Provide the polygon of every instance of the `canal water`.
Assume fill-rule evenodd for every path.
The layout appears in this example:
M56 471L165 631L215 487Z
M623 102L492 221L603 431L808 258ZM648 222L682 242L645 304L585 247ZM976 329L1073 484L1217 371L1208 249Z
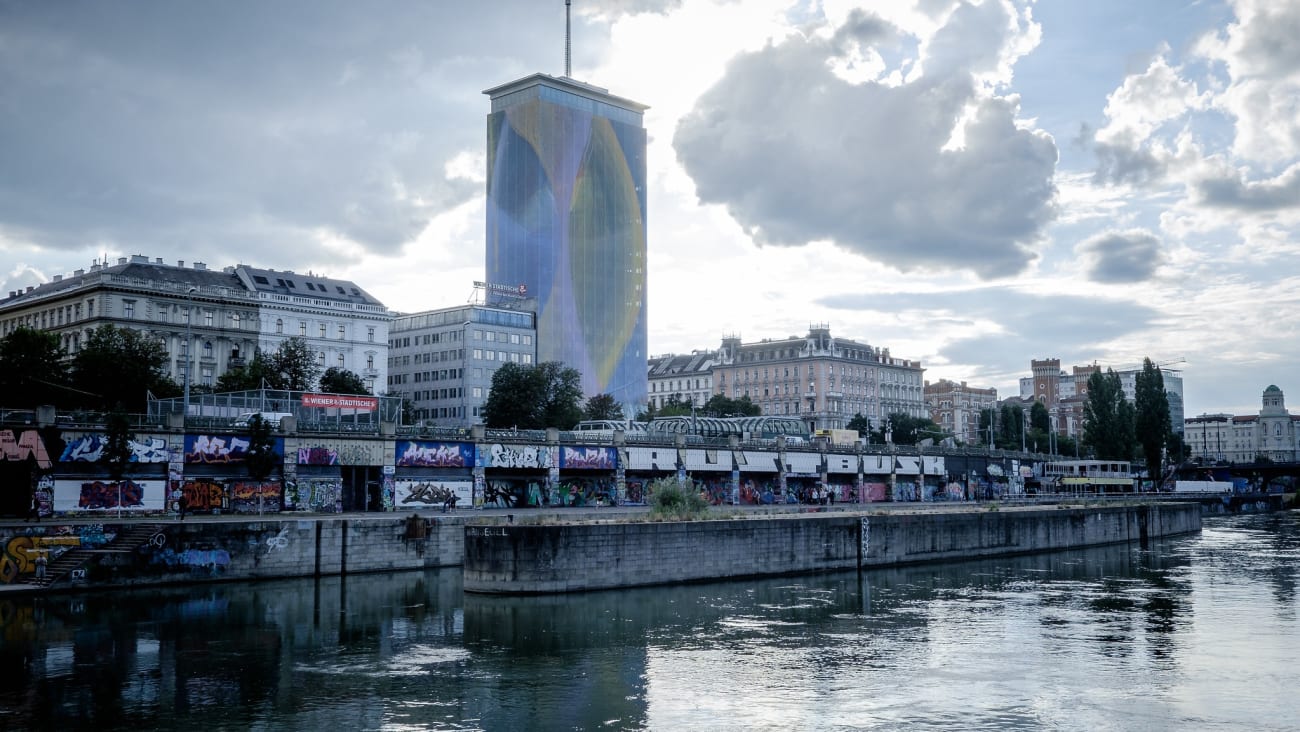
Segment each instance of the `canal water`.
M463 596L459 570L49 597L0 597L0 729L367 730L792 730L906 729L979 730L1300 730L1300 625L1296 592L1300 571L1300 512L1207 518L1203 533L1143 547L1122 546L1013 559L816 576L527 598Z

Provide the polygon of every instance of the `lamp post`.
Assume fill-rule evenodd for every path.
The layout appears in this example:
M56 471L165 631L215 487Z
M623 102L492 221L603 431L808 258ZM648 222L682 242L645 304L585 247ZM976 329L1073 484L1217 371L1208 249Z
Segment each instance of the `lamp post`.
M186 297L187 301L185 342L184 352L185 364L185 370L183 386L183 423L187 421L190 402L191 366L191 346L193 294L197 292L199 288L192 286L187 289Z

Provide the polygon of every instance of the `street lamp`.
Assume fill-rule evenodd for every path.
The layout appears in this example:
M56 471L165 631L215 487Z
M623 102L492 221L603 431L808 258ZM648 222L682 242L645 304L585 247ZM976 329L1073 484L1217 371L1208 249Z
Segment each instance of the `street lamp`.
M199 288L192 286L187 289L186 297L187 301L185 346L184 350L185 368L183 387L183 422L188 419L188 414L190 402L191 366L191 348L192 316L193 294L197 292Z

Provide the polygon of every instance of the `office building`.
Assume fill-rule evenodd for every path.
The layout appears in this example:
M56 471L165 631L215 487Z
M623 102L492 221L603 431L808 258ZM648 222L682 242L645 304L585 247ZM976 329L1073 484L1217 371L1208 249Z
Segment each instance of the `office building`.
M505 290L535 300L538 361L558 361L581 372L584 395L609 394L630 414L645 406L647 394L647 312L646 135L642 119L645 106L567 77L535 74L485 91L492 103L487 122L486 280L490 305L493 293Z

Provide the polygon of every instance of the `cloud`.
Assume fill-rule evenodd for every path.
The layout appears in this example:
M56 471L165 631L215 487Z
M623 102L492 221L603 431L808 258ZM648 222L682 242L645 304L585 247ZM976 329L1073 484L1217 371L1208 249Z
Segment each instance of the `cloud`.
M1203 37L1196 51L1211 62L1221 63L1231 82L1214 100L1215 107L1234 118L1236 123L1233 151L1241 157L1263 163L1300 155L1300 43L1300 4L1270 0L1237 0L1232 3L1237 20L1219 32Z
M1195 183L1195 191L1198 201L1211 206L1242 211L1270 211L1282 209L1300 209L1300 163L1296 163L1274 178L1262 181L1246 181L1243 175L1205 178Z
M1160 240L1156 234L1144 229L1133 229L1124 231L1106 231L1093 236L1076 246L1076 253L1083 258L1088 278L1095 282L1106 284L1123 284L1141 282L1151 278L1163 259Z
M44 250L82 251L88 247L148 254L182 246L233 261L275 261L296 266L318 265L321 237L344 244L329 250L329 257L357 260L373 254L394 255L418 238L433 217L483 195L483 184L463 171L463 150L482 150L487 101L479 91L536 70L518 65L528 55L562 60L563 7L540 9L530 0L504 0L520 29L551 22L554 35L520 33L503 38L499 27L474 18L503 12L500 7L407 2L390 4L382 14L344 2L286 2L214 6L79 3L7 5L0 33L0 237L20 239Z
M924 76L893 87L873 82L850 84L828 68L837 48L833 40L814 37L794 38L733 59L723 79L700 97L694 109L680 120L673 140L675 149L702 202L720 204L760 245L799 246L820 239L899 269L969 270L986 279L1025 271L1036 257L1034 246L1055 214L1053 176L1058 152L1051 137L1018 124L1016 98L982 94L964 64L992 69L997 52L973 46L962 51L960 31L940 29L931 45L937 51ZM964 22L966 12L953 13L951 22Z
M1107 97L1105 112L1108 123L1094 134L1098 166L1095 177L1098 183L1124 183L1143 184L1159 180L1167 171L1169 154L1159 140L1153 141L1151 136L1166 124L1179 119L1191 111L1204 108L1207 102L1201 97L1195 84L1180 77L1179 69L1170 66L1163 55L1153 59L1147 69L1140 74L1129 75L1119 87Z

